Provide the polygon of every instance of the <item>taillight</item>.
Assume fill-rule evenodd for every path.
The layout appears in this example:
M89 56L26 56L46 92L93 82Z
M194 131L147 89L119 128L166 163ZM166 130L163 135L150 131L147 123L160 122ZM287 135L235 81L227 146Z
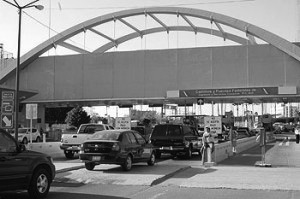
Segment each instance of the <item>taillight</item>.
M115 151L119 151L120 149L120 147L118 143L114 143L112 147L112 150Z
M80 149L79 154L83 154L84 152L83 146L84 147L82 143L79 148Z

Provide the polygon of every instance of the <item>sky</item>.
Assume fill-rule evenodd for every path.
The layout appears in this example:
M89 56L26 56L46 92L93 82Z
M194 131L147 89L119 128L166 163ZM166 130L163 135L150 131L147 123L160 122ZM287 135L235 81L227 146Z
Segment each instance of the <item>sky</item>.
M92 18L117 11L135 8L166 6L195 8L214 12L227 15L248 22L272 32L292 42L299 40L299 11L298 0L200 0L125 0L40 0L37 4L44 5L44 10L40 11L33 8L25 9L22 18L21 55L22 55L49 38L77 24ZM16 8L0 0L0 23L1 27L0 36L0 43L3 43L5 51L12 53L15 58L17 55L18 21L18 13ZM32 2L32 0L16 0L21 5ZM182 47L177 44L169 44L160 48L168 47L172 45L175 47ZM159 43L166 43L166 37L162 37L162 42L153 42L157 45ZM190 38L191 44L195 43L195 38ZM83 39L79 38L77 42L83 44ZM197 45L203 44L200 37ZM121 28L111 31L122 32ZM189 43L181 38L183 44ZM123 49L129 48L128 45L124 45ZM141 44L136 48L142 48ZM118 50L122 50L120 46ZM153 43L149 41L148 44ZM14 2L12 0L7 1ZM138 23L144 23L143 21Z
M247 22L260 27L280 36L291 42L300 41L300 16L300 0L200 0L108 0L41 0L35 4L44 5L44 10L40 11L33 8L25 9L22 15L21 50L21 56L36 46L58 33L87 20L109 13L135 8L167 6L178 7L185 7L206 10L230 16ZM188 37L176 35L170 36L162 32L163 36L146 39L120 46L117 50L129 50L135 46L134 49L163 48L175 48L186 47L186 45L195 46L204 46L208 44L209 40L213 43L216 42L216 38L207 37L197 34L197 36ZM0 34L0 41L4 46L4 50L13 54L12 57L17 57L18 19L18 12L16 8L0 0L0 25L1 29ZM82 36L74 37L75 42L86 47L93 47L94 39L89 43L85 43L87 39ZM112 25L106 30L115 36L125 30L116 25ZM48 55L52 55L65 54L64 50L57 49L50 51ZM136 19L135 24L142 26L147 26L147 20ZM33 1L31 0L16 0L22 6ZM221 39L219 39L220 45L226 45L230 44ZM216 28L206 21L206 27ZM100 111L106 113L106 109ZM118 112L115 108L112 112ZM222 26L227 32L229 30ZM6 0L12 2L14 0Z

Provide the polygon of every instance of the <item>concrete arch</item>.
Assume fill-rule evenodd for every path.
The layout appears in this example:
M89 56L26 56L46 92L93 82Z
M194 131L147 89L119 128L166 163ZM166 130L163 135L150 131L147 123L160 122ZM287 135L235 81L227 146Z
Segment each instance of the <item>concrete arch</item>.
M25 67L41 55L57 45L72 47L64 41L83 31L90 30L94 27L114 20L119 20L136 31L134 32L139 34L141 36L147 32L140 31L124 20L124 18L140 15L149 15L162 25L167 32L172 29L155 17L154 14L160 14L175 15L183 17L195 32L197 31L196 27L185 17L192 17L204 19L215 23L223 34L227 34L229 33L224 33L219 24L222 24L244 32L248 35L254 36L274 46L299 61L300 61L300 48L286 40L270 32L256 26L240 20L224 15L208 11L189 8L167 7L153 7L149 8L141 8L121 11L97 17L74 26L60 33L39 45L21 57L21 69ZM0 83L5 81L6 77L13 73L13 69L2 78ZM87 51L77 48L77 52L88 53ZM125 41L126 36L122 37ZM72 49L76 49L74 45Z
M140 37L140 34L138 32L134 32L116 39L115 42L112 41L102 46L94 51L92 52L97 53L103 53L114 47L115 47L116 44L120 44L130 40L136 38ZM223 37L222 32L217 30L212 30L208 28L200 27L196 27L196 30L189 26L170 26L168 31L184 31L195 32L199 33L210 34L219 37ZM246 45L249 41L247 39L228 33L226 33L226 38L237 43L242 45ZM144 35L146 35L166 31L164 27L156 27L158 28L154 28L143 30L142 33Z

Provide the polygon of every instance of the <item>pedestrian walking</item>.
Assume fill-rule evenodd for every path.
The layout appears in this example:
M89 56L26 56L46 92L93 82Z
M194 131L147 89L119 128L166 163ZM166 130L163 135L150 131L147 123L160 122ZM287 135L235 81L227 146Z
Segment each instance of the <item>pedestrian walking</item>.
M229 138L231 142L233 155L234 154L238 153L237 152L236 148L237 144L237 139L238 135L237 131L234 130L232 126L231 125L229 132Z
M300 125L297 125L295 129L296 143L299 144L300 134Z

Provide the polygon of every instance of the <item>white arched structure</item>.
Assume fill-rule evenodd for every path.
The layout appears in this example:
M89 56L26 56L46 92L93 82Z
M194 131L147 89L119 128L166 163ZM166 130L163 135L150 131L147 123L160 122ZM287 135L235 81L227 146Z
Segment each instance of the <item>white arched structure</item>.
M102 53L129 40L149 34L165 31L191 31L196 33L199 32L209 34L227 39L243 45L251 44L255 44L254 36L272 45L299 61L300 61L300 48L288 41L270 32L251 24L225 15L203 10L187 8L169 7L152 7L150 8L145 8L126 10L108 14L91 19L70 28L62 32L42 43L21 57L21 69L25 67L36 59L41 55L51 49L59 45L77 52L80 53ZM68 43L65 41L80 33L86 31L90 31L108 40L108 43L98 47L95 51L91 52ZM133 30L134 32L116 39L114 39L94 29L95 27L108 22L114 21L118 20ZM143 15L149 16L158 23L161 27L140 30L125 20L128 17L138 16ZM162 21L156 16L160 14L175 15L182 18L186 22L187 26L169 26ZM218 30L214 30L202 27L199 27L192 22L189 17L199 18L209 21L217 26ZM226 32L222 29L221 25L225 25L241 31L245 33L249 40ZM15 68L13 68L8 73L3 76L0 76L0 83L4 82L7 77L13 74Z

